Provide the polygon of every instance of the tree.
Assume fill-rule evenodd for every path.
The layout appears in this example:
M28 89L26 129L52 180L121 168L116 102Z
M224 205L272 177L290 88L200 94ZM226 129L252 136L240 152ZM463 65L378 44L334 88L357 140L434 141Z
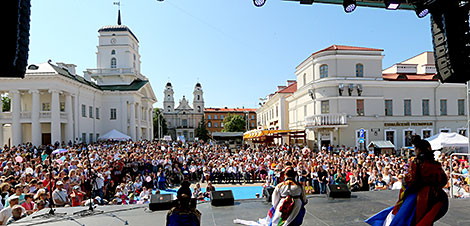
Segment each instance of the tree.
M154 114L153 117L154 135L154 138L161 138L168 133L168 130L165 118L163 116L161 109L155 108ZM158 125L160 125L161 129L160 131L159 129ZM161 131L161 134L158 133ZM160 123L157 122L160 121Z
M3 112L7 112L10 111L11 99L7 96L9 95L5 95L1 97L2 107L1 111Z
M199 123L198 127L195 130L195 137L197 137L201 140L206 141L210 139L209 132L206 127L205 121L203 117L202 119Z
M245 131L246 123L245 119L243 116L234 114L229 114L226 118L225 116L223 121L224 127L222 131L223 132L243 132Z

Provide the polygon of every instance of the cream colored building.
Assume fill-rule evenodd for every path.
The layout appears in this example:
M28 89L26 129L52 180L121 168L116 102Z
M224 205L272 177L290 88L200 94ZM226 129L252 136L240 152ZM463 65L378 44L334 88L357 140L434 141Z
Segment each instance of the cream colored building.
M157 100L148 79L141 74L140 67L139 42L136 37L126 25L113 25L102 27L99 32L97 51L97 68L85 70L84 76L78 75L73 64L47 62L28 66L24 79L8 78L0 78L0 93L8 95L11 100L11 111L0 112L0 144L18 145L23 143L30 142L34 145L75 142L92 142L97 140L100 135L114 129L129 135L134 140L153 139L153 105Z
M432 52L425 52L393 66L382 71L383 50L379 49L348 46L334 45L314 53L296 67L297 91L287 98L288 105L289 129L305 129L307 142L310 147L328 145L343 145L354 147L363 148L372 141L383 140L389 140L398 148L410 145L410 134L416 134L427 137L440 132L458 132L467 136L466 117L466 110L467 104L465 84L443 84L438 81L435 76L436 71Z

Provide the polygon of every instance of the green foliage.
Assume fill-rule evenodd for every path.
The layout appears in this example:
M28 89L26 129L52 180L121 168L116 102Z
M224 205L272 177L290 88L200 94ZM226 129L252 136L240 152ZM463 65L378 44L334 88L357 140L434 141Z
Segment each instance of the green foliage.
M7 96L6 95L1 97L2 105L2 112L6 112L10 111L11 99Z
M154 112L155 112L153 116L154 133L154 137L156 138L161 137L159 138L163 138L163 136L168 134L168 130L167 126L166 121L163 116L161 109L156 108ZM161 131L162 134L161 135L159 134L158 121L160 121Z
M198 126L195 130L195 137L197 137L200 139L198 140L208 141L210 139L209 132L206 127L205 121L203 117Z
M224 132L244 132L245 130L246 125L246 121L244 117L240 115L230 114L226 117L225 116L223 121L224 129L221 131Z

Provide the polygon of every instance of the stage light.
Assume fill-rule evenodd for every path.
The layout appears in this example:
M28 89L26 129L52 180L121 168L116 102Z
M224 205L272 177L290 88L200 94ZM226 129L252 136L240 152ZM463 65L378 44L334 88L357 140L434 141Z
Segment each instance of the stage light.
M394 10L398 9L401 3L401 0L384 0L384 2L386 9L393 10Z
M264 5L266 2L266 0L253 0L253 2L256 7L260 7L264 6Z
M356 7L356 0L343 0L343 6L346 13L350 13L354 11Z
M419 18L423 18L424 17L428 14L429 14L429 10L428 7L427 7L422 4L418 4L416 5L415 6L415 10L416 14Z

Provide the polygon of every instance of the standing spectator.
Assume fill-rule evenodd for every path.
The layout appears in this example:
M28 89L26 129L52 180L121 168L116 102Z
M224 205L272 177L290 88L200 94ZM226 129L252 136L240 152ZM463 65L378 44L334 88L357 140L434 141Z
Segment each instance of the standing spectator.
M342 171L342 169L338 167L337 172L334 176L334 180L335 184L346 184L346 176Z

